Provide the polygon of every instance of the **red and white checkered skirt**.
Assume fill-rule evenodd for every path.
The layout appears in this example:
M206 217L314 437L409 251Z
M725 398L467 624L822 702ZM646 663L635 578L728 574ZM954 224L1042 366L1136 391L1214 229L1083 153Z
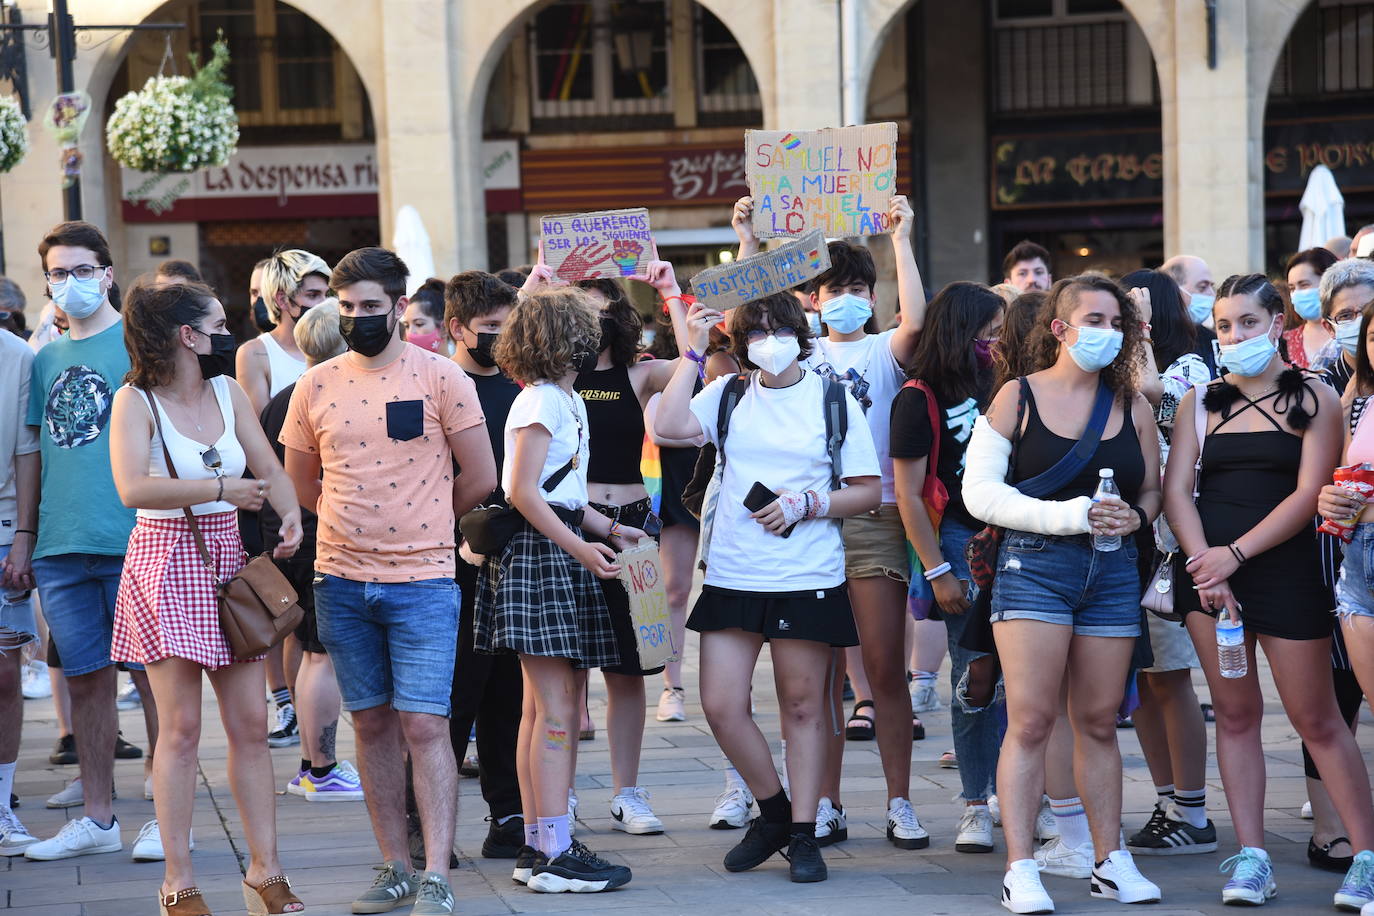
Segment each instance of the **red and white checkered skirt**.
M149 664L175 655L213 670L229 666L236 661L219 624L216 583L202 561L186 518L138 518L130 538L116 602L111 651L112 660ZM246 561L235 512L197 516L197 522L221 580L233 576Z

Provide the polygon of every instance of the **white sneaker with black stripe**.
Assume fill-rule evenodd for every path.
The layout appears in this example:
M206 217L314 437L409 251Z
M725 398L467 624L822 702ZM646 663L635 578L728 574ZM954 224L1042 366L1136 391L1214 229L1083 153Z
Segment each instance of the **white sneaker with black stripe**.
M889 803L886 830L887 839L897 848L911 850L927 848L930 842L929 834L922 826L909 800L902 798L892 798Z
M823 847L848 840L847 817L843 808L836 808L828 797L822 797L819 801L816 818L816 840L818 845Z
M658 835L664 832L663 823L653 812L649 804L649 793L641 787L625 787L612 800L610 808L613 828L632 835Z
M1001 900L1001 905L1012 913L1021 914L1049 914L1054 912L1054 902L1044 888L1036 862L1030 859L1023 859L1012 862L1004 877Z
M1126 904L1159 903L1162 895L1159 887L1144 877L1135 866L1131 854L1124 850L1115 850L1100 864L1093 868L1090 883L1090 893L1092 897L1114 900Z
M277 727L268 734L267 743L269 747L281 747L299 744L300 740L297 718L293 704L289 702L277 707Z

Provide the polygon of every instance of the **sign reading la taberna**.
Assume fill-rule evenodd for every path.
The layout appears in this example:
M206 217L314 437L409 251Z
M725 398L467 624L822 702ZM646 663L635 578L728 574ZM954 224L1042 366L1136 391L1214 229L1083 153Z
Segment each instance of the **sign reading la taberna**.
M122 211L126 222L194 222L220 220L303 219L342 217L375 217L378 213L379 169L375 145L367 144L240 147L227 165L187 173L158 175L125 169L122 174ZM490 209L511 209L508 198L519 195L519 150L516 141L487 141L482 144L484 185Z

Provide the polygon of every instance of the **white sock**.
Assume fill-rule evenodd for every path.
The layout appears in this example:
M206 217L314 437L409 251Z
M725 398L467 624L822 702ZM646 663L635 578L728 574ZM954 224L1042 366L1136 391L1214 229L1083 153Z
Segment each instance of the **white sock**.
M8 807L13 789L13 782L18 760L7 763L0 763L0 808Z
M1174 809L1178 817L1197 829L1203 829L1207 823L1207 818L1205 802L1206 798L1206 792L1205 787L1198 790L1178 790L1173 795Z
M1081 799L1077 796L1065 799L1049 799L1050 807L1060 831L1060 840L1066 846L1072 849L1091 843L1091 835Z

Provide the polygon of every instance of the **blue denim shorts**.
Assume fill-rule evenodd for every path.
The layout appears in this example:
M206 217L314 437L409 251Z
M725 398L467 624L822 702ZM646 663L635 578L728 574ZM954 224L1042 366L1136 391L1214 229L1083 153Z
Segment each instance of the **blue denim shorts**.
M45 618L52 638L59 650L65 676L72 677L91 673L115 664L110 657L116 598L124 563L124 556L114 556L74 553L35 558L32 564ZM134 670L143 670L141 664L126 661L122 666Z
M1336 588L1337 614L1343 617L1352 615L1374 617L1374 523L1362 523L1355 526L1352 541L1343 548L1343 559Z
M0 658L8 652L20 648L37 638L36 618L30 594L27 590L23 591L0 587ZM10 545L2 545L0 549L0 561L4 560L10 552Z
M399 711L449 716L460 604L460 591L454 579L442 578L404 583L359 582L329 575L318 575L313 583L318 634L332 661L345 709L351 712L387 704Z
M1074 634L1109 637L1135 637L1139 635L1141 585L1137 565L1137 549L1133 539L1124 537L1119 550L1108 552L1093 551L1089 535L1055 536L1007 529L1001 542L991 601L992 622L1024 618L1073 627Z

